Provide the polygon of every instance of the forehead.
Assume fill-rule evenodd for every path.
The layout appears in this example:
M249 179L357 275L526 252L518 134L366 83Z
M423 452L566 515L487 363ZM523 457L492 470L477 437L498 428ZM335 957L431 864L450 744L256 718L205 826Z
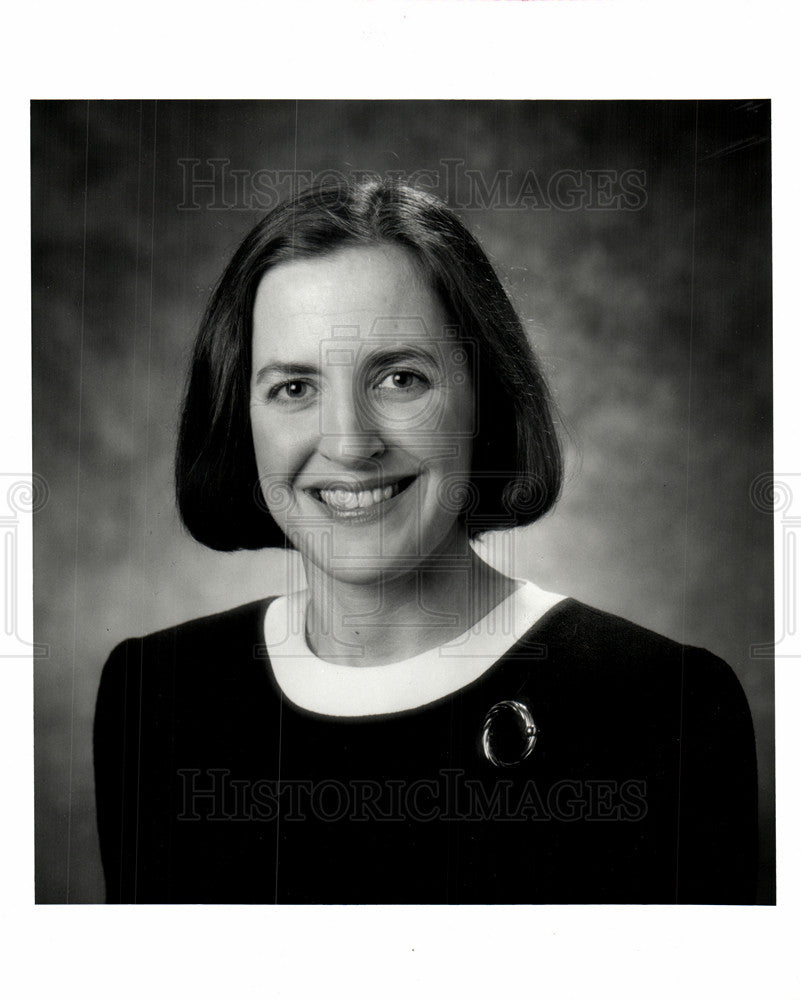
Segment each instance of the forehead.
M395 244L371 247L346 248L325 256L279 264L267 272L258 286L253 313L253 337L254 359L263 354L295 354L299 350L312 349L326 338L367 340L388 338L412 341L441 338L447 321L441 304L411 252Z

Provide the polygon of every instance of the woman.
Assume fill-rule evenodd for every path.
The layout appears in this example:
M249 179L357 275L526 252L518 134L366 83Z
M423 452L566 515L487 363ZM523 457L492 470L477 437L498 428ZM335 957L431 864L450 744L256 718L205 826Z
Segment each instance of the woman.
M307 192L267 215L239 247L212 296L195 346L178 446L177 491L180 514L193 537L218 551L291 544L301 556L307 580L304 588L121 644L112 654L102 677L95 723L95 762L99 829L109 902L749 902L753 900L756 800L754 741L748 706L732 670L716 658L488 567L469 544L480 533L532 523L552 507L560 489L562 463L545 384L517 317L484 253L454 215L435 199L403 185L372 184Z

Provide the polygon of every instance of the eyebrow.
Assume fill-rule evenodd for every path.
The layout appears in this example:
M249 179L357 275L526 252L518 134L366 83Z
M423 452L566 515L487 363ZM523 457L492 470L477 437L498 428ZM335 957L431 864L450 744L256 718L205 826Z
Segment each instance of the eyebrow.
M317 366L301 363L290 363L270 362L259 369L255 377L255 384L259 384L269 376L285 377L289 378L295 376L307 376L320 374Z
M398 364L412 360L424 361L438 367L442 360L424 348L408 346L399 348L377 348L363 359L364 364L374 365L378 363L387 364ZM299 362L283 362L271 361L258 369L255 378L255 384L258 385L268 377L282 377L287 378L320 375L320 370L318 366Z

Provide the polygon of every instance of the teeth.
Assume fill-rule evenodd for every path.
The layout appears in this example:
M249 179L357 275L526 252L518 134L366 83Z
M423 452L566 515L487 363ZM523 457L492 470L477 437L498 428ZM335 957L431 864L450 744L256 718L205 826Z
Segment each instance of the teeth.
M358 494L351 491L339 488L331 491L331 505L346 509L353 509L359 506L358 501Z
M368 508L392 498L399 492L399 483L384 487L358 491L350 490L340 487L333 489L321 489L319 493L320 499L328 505L340 510L351 510Z

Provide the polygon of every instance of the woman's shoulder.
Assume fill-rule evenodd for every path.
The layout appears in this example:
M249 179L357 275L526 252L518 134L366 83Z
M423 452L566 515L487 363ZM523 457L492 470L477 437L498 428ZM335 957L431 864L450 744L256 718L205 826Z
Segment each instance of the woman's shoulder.
M594 607L574 598L568 597L549 610L529 633L530 637L546 637L549 641L571 646L589 653L607 652L612 649L619 651L629 650L650 655L674 655L697 648L680 642L616 614Z
M143 636L126 639L112 650L102 670L97 693L94 727L95 745L113 743L120 729L136 734L146 718L148 732L170 731L180 717L185 720L214 718L222 705L248 704L265 695L263 619L270 597L177 624Z
M541 658L581 672L586 677L594 672L606 678L613 674L620 682L629 681L633 684L653 684L661 677L675 677L677 670L688 684L728 685L739 689L736 673L726 662L705 648L680 642L620 616L591 606L573 598L567 598L551 609L524 637L525 644L538 650Z
M129 672L132 666L138 672L154 667L176 669L180 668L198 671L242 660L253 661L263 646L262 626L266 609L274 598L269 597L243 604L227 610L199 617L140 636L123 640L111 651L103 671L103 679L107 682L113 676Z
M267 607L276 597L271 596L242 604L229 609L193 618L140 636L127 639L122 643L129 642L149 645L195 638L204 638L239 630L244 626L251 625L260 621Z
M681 737L683 749L700 757L714 744L732 753L752 755L754 736L748 700L735 669L707 649L678 642L619 616L569 598L554 607L524 638L529 660L510 667L534 702L561 714L567 705L574 733L583 729L610 744L620 739L624 748L635 732L642 745Z

